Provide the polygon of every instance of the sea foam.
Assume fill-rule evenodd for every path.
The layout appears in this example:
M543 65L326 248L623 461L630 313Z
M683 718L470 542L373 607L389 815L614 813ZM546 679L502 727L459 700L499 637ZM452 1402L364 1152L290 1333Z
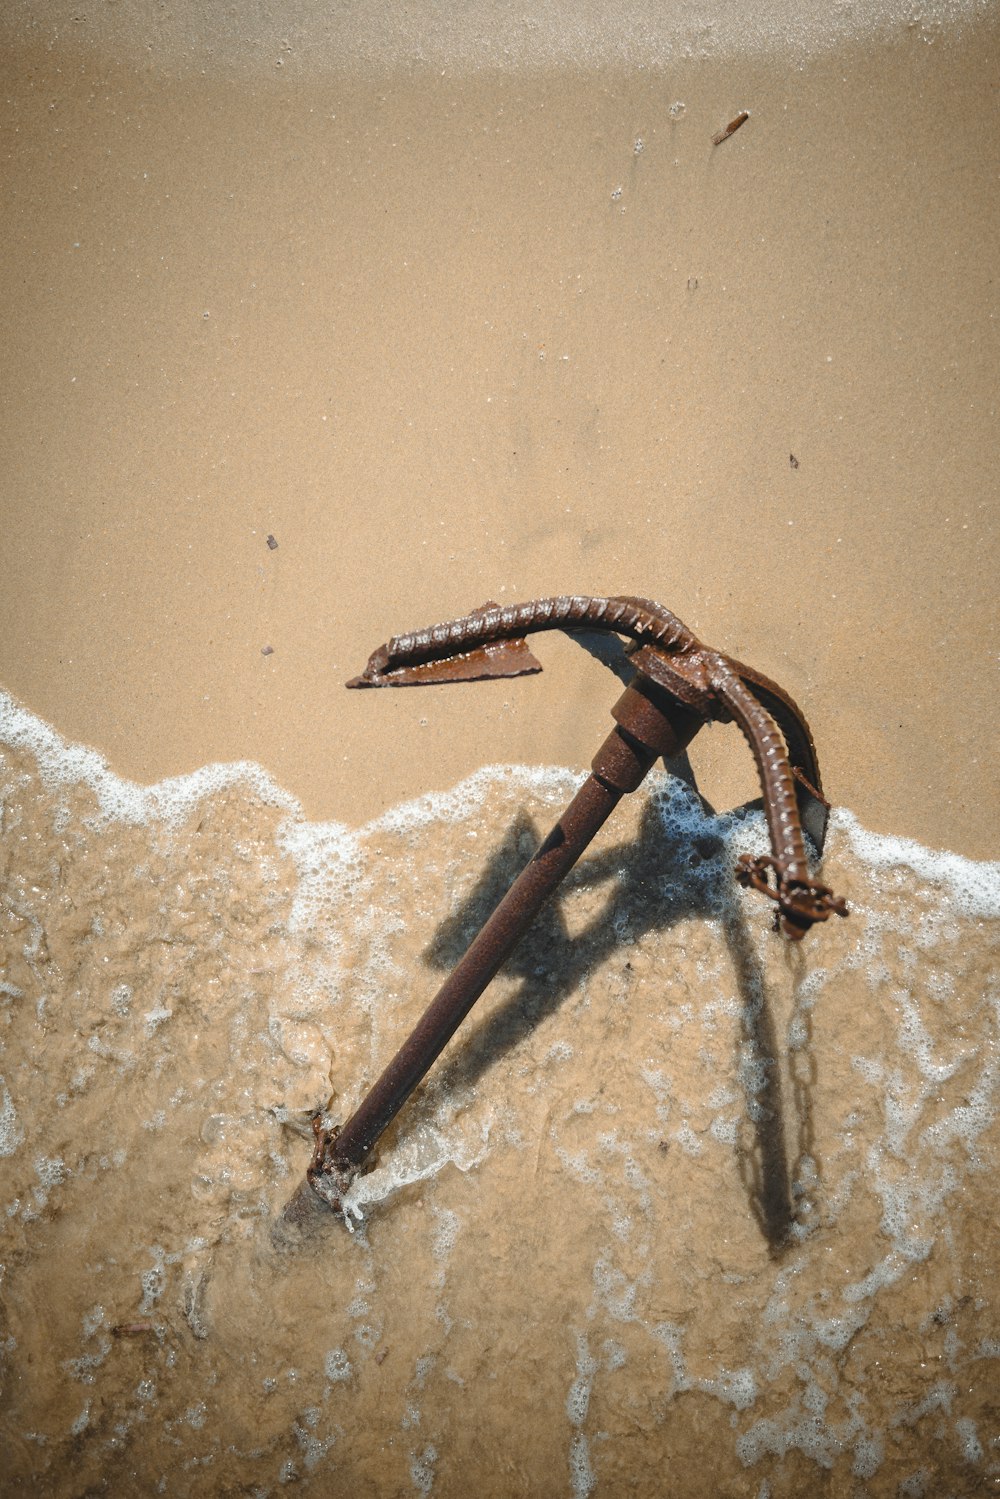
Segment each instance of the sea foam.
M429 1284L443 1308L478 1241L463 1216L498 1192L514 1222L532 1213L542 1249L568 1218L579 1285L577 1349L564 1385L566 1486L586 1495L600 1481L604 1392L637 1369L659 1369L662 1400L694 1395L723 1409L738 1462L773 1473L791 1453L870 1483L919 1401L881 1410L876 1384L838 1383L838 1363L879 1333L881 1307L929 1277L920 1315L936 1337L940 1276L956 1310L960 1273L948 1279L957 1222L990 1175L996 1111L1000 993L976 954L980 926L1000 916L1000 868L866 830L843 808L830 819L826 876L849 879L851 913L793 951L769 932L767 906L732 880L737 854L767 850L767 826L756 811L710 815L684 782L654 773L634 812L640 830L580 869L526 955L502 976L469 1029L488 1060L475 1066L476 1044L459 1044L412 1099L374 1168L356 1179L344 1203L349 1227L423 1204ZM128 900L133 864L100 859L95 915L82 935L99 955L65 1004L45 955L63 915L61 872L49 907L26 879L18 895L24 968L0 987L12 1023L34 1024L34 985L48 986L50 1025L83 1023L87 1039L70 1036L56 1110L40 1110L12 1065L0 1081L0 1154L23 1183L5 1207L28 1230L47 1212L69 1212L79 1174L73 1112L113 1073L115 1090L142 1098L131 1164L190 1118L187 1213L267 1214L301 1177L309 1147L286 1132L316 1107L344 1118L433 994L433 926L468 901L494 849L548 827L582 779L567 769L487 765L449 790L408 800L359 829L307 820L298 802L253 762L214 766L141 788L0 694L0 745L30 757L3 789L6 805L29 795L33 756L43 796L57 803L84 788L76 856L107 848L115 830L149 827L163 847L181 849L149 930L113 913ZM224 819L210 864L190 879L183 865L191 813L240 796L278 814L236 860ZM373 1287L352 1327L324 1328L313 1360L327 1390L350 1390L380 1340L381 1310ZM193 1251L179 1228L176 1244L155 1237L136 1273L139 1317L165 1316L170 1275ZM967 1350L950 1326L940 1342L955 1387L970 1388L969 1363L995 1357L1000 1341L986 1323ZM971 1467L985 1462L979 1412L956 1401L948 1414L954 1448ZM769 1197L787 1192L782 1259L760 1254ZM719 1331L746 1284L755 1312L735 1339ZM103 1142L88 1147L107 1177L124 1168L126 1151ZM200 1061L169 1081L171 1069L202 1036L220 1042ZM267 894L282 858L291 883L270 916ZM433 1481L431 1446L413 1447L421 1484ZM199 1338L207 1326L193 1290L184 1314ZM780 1108L787 1153L777 1164L771 1123ZM225 888L234 859L248 882L238 898ZM104 1366L88 1346L82 1356L88 1381ZM677 1265L686 1265L683 1296L670 1285ZM303 1463L326 1456L302 1437ZM369 1235L345 1241L371 1256ZM196 957L219 959L197 979Z

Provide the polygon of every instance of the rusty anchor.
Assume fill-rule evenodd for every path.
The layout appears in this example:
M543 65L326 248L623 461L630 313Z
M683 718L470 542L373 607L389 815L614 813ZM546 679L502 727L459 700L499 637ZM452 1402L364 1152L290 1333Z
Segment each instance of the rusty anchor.
M304 1186L286 1208L286 1219L302 1218L307 1198L340 1212L343 1198L378 1139L412 1093L535 918L625 794L636 790L658 758L679 756L706 721L736 722L750 746L760 779L771 847L768 857L741 856L735 878L775 902L775 927L792 940L800 940L812 924L847 912L846 904L810 874L803 828L822 853L828 817L813 740L804 714L781 687L742 663L702 644L670 611L648 600L630 597L559 596L506 607L489 604L467 616L391 640L374 652L363 672L346 684L351 688L400 687L516 676L541 670L524 637L544 630L607 631L629 639L628 657L635 676L611 711L616 724L593 759L591 773L545 840L501 900L404 1043L343 1127L321 1113L313 1117L314 1150Z

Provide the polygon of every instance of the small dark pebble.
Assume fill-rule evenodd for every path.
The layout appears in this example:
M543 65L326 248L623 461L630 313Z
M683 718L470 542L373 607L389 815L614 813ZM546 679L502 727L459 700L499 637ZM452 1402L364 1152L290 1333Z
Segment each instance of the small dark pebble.
M260 649L263 656L268 656L274 653L274 648L270 645L266 645Z
M794 469L799 469L799 461L793 453L789 455L790 466Z
M278 548L278 542L272 534L269 534L266 539L266 542L269 549L274 550Z

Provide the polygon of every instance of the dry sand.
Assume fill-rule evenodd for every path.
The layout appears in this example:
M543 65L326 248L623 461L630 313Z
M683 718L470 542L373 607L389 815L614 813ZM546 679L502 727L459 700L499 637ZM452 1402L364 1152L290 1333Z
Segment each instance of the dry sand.
M1000 868L989 864L997 806L990 691L995 661L998 17L991 6L801 26L782 48L769 24L632 18L617 29L584 7L568 30L542 5L534 29L484 5L478 30L438 12L422 43L356 5L343 32L257 18L238 38L220 10L200 43L194 15L11 5L3 19L4 370L0 485L6 577L0 608L0 1211L0 1493L393 1495L968 1496L1000 1488L997 1130ZM342 684L386 636L498 600L572 590L658 597L706 639L781 681L807 708L836 814L823 871L852 913L793 949L770 933L765 902L733 892L735 852L764 847L756 814L715 818L665 774L620 814L382 1145L376 1170L356 1184L354 1234L332 1219L291 1242L271 1232L309 1159L309 1111L350 1112L605 737L618 685L568 638L541 639L542 678L409 693L345 694ZM718 808L754 797L752 763L736 730L712 728L691 749L700 788ZM744 107L750 120L719 148L710 137Z
M248 80L135 73L92 53L8 51L5 86L3 507L7 586L0 599L0 682L69 737L99 747L119 772L147 783L215 760L258 759L317 816L362 823L403 796L448 786L486 760L587 765L607 727L608 685L571 644L545 642L550 677L489 691L348 699L341 686L385 637L500 600L563 592L636 593L660 599L705 639L784 682L813 718L832 795L871 826L984 858L994 851L984 807L996 788L987 677L996 658L994 480L997 381L995 144L999 61L995 17L956 41L911 26L872 48L864 39L807 61L776 57L679 59L640 71L398 71L365 79L262 68ZM713 733L695 751L710 799L730 805L751 792L742 745ZM742 107L752 119L718 150L710 137Z

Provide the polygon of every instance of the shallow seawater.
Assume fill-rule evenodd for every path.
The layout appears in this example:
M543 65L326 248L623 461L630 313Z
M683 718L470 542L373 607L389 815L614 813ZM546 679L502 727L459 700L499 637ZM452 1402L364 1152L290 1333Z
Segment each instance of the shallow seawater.
M344 1119L413 1024L471 934L579 784L574 772L494 766L360 829L312 824L258 766L220 767L141 791L0 697L2 916L0 1139L2 1423L6 1492L208 1495L301 1492L367 1495L664 1494L778 1497L807 1493L930 1496L992 1492L1000 1485L997 1128L1000 869L866 833L846 811L834 814L823 876L852 908L793 948L772 933L767 903L733 886L735 854L764 846L759 812L710 816L683 783L662 773L620 810L380 1144L376 1167L352 1189L352 1231L331 1217L297 1234L279 1226L310 1158L309 1114L324 1107Z

